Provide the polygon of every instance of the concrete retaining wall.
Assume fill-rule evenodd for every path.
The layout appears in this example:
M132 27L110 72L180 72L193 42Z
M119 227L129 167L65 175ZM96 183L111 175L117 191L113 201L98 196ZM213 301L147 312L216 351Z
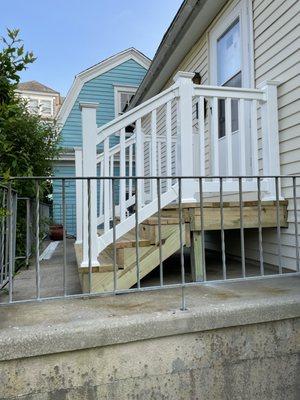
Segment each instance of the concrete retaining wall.
M132 399L148 400L153 399L224 399L295 400L300 398L299 377L299 354L297 350L299 346L299 319L287 320L228 328L107 346L89 349L1 362L1 388L6 391L1 393L0 399L52 400L107 399L111 400Z
M199 286L186 289L187 311L180 311L181 290L168 290L111 297L35 303L0 307L0 400L92 400L96 399L119 400L127 399L148 400L198 400L300 400L299 378L300 374L300 277L283 277L262 280Z

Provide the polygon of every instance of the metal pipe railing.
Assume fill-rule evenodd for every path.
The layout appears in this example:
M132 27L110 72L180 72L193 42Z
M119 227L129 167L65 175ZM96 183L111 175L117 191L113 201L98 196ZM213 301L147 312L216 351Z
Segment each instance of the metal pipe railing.
M232 281L250 279L260 279L272 276L300 274L298 224L298 205L299 199L297 189L300 176L229 176L210 177L196 176L187 177L177 176L168 177L164 176L147 177L155 182L156 190L155 209L154 216L157 222L157 241L153 248L158 250L154 268L158 267L159 273L158 284L145 286L142 281L145 275L144 266L144 256L140 247L140 229L144 219L142 214L143 208L139 207L139 181L146 177L127 176L123 177L53 177L53 181L58 179L62 182L61 203L63 225L62 262L58 262L62 270L62 294L45 296L45 288L49 294L52 287L45 287L43 276L43 265L40 261L39 249L40 245L40 187L43 181L43 177L18 177L9 179L5 199L9 213L7 217L8 236L9 292L7 297L0 291L0 304L24 301L60 298L69 298L122 293L170 288L181 288L181 309L185 310L188 306L186 302L186 287L193 285L202 285L208 282ZM19 299L19 290L14 291L18 281L14 281L13 262L13 251L14 247L12 201L13 185L16 180L31 180L35 182L35 248L33 256L30 261L34 263L35 279L35 294L27 299ZM74 295L67 272L70 267L67 257L69 242L66 232L69 186L65 183L79 179L85 182L84 189L87 193L87 226L88 262L87 266L88 280L88 291ZM91 231L92 183L108 180L111 190L110 207L112 239L112 262L111 279L105 293L97 287L93 275L95 267L91 252L95 242L101 240L101 234L95 237ZM119 284L122 274L126 274L126 267L119 264L118 256L117 237L118 228L121 224L116 215L115 193L117 184L123 179L131 180L136 189L134 207L127 210L129 218L134 217L135 241L135 278L136 288L121 288ZM171 221L178 229L178 241L180 269L179 283L168 283L168 276L165 265L166 261L166 239L162 226L167 223L163 207L164 183L169 179L176 182L177 197L173 200L171 210L177 209L177 222ZM185 252L187 232L191 232L191 226L187 227L192 220L185 221L188 208L199 210L194 215L194 228L201 236L199 243L192 251L202 251L196 261L201 263L202 279L197 282L190 282L188 272L189 264ZM208 236L216 230L216 224L220 233L220 243L219 252L222 264L218 264L216 275L212 276L209 259ZM231 227L228 211L233 198L239 199L230 207L235 207L237 218L234 229L239 230L240 251L237 246L233 249L229 237ZM274 180L276 196L272 203L264 202L261 184L265 178ZM187 182L196 183L195 204L186 204L183 198L182 188ZM289 235L294 228L294 256L283 251L285 245L283 239L289 219ZM250 226L256 233L256 257L249 256L247 230ZM280 198L280 186L284 180L288 183L292 193L289 197L290 207L285 209L286 205ZM251 193L252 201L248 199L243 189L247 179L254 179L257 189ZM273 247L277 247L277 251L267 249L262 232L275 236L277 241ZM224 190L226 179L237 180L238 190L234 193L229 193ZM208 180L218 181L218 192L207 194L204 184ZM209 208L217 207L215 226L205 215ZM265 216L266 208L272 204L272 223L266 224ZM5 240L3 224L1 226L1 254L6 254L3 244ZM235 263L241 266L233 274L232 267L234 257L238 257ZM270 265L269 251L276 260L274 266ZM252 207L251 222L248 216L246 207ZM293 259L295 273L289 271ZM3 273L8 270L1 269L1 278L3 282ZM290 218L286 218L285 212L290 212ZM101 271L101 263L96 266ZM118 273L121 266L123 273ZM218 279L221 271L222 279ZM270 225L270 231L265 230Z

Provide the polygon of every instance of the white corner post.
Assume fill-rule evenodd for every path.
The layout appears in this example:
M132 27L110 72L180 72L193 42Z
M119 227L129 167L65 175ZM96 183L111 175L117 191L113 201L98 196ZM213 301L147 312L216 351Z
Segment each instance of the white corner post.
M261 105L261 115L262 137L263 172L263 175L268 176L276 176L280 175L280 161L279 140L278 117L277 87L280 83L276 81L266 81L257 86L258 88L264 92L265 101ZM275 179L269 179L269 195L264 199L275 199L276 197ZM280 191L279 192L279 196L281 196Z
M83 256L81 266L90 266L89 261L91 261L91 266L98 266L99 264L97 259L98 253L97 246L98 242L97 229L97 184L96 180L90 180L90 231L89 228L88 193L88 184L86 178L83 183L83 230L82 234L83 244ZM80 103L82 119L82 177L95 177L97 174L96 160L97 154L97 135L96 112L98 105L97 103ZM90 233L91 249L90 253L91 257L91 260L89 260L89 233Z
M177 143L178 164L177 173L180 176L194 176L194 168L193 135L193 111L192 107L193 103L193 97L194 89L192 80L194 73L178 71L174 78L174 82L178 84L179 94L179 108L178 123L180 132L179 133ZM195 202L195 187L193 179L182 179L182 202Z
M82 235L83 227L83 184L82 180L77 179L75 183L76 187L76 244L82 244L82 240L83 234ZM82 148L76 147L74 148L75 154L75 176L78 177L82 177L83 175L82 160Z

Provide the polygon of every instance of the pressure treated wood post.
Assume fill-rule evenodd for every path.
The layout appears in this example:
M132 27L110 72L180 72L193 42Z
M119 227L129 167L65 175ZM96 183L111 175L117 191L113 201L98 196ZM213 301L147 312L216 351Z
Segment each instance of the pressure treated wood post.
M83 146L82 157L83 160L82 167L83 177L95 177L97 174L96 160L97 154L96 129L97 129L96 120L96 111L98 104L96 103L80 103L80 107L82 115L82 142ZM90 223L91 245L91 263L93 267L99 265L97 258L98 254L97 245L98 243L97 238L97 184L96 180L91 180L90 191L90 211L91 219ZM83 189L83 257L81 266L89 266L88 229L88 201L87 180L84 180Z
M202 259L203 261L202 248L202 242L201 231L191 231L191 246L190 253L191 263L191 267L192 281L195 282L199 282L203 281L204 277L204 273Z
M192 80L194 73L178 71L174 78L175 83L177 83L179 88L179 110L178 121L180 130L177 143L178 149L177 153L178 155L178 175L183 176L194 176L194 163L193 140L193 95L194 89ZM182 202L195 202L195 188L193 179L182 179Z

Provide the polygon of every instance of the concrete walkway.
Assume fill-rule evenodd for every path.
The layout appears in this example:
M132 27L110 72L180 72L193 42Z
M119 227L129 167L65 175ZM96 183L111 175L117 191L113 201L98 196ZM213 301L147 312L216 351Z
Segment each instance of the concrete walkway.
M48 297L63 296L64 292L63 285L63 243L61 240L50 258L51 259L44 259L40 261L40 297ZM36 296L36 275L35 260L31 258L29 267L20 269L14 278L13 287L13 300L21 300L34 299ZM74 248L74 239L67 239L67 253L66 282L67 294L74 294L81 293L81 288L79 280ZM0 291L0 303L8 301L8 289ZM41 254L48 245L51 241L45 241L39 254Z

